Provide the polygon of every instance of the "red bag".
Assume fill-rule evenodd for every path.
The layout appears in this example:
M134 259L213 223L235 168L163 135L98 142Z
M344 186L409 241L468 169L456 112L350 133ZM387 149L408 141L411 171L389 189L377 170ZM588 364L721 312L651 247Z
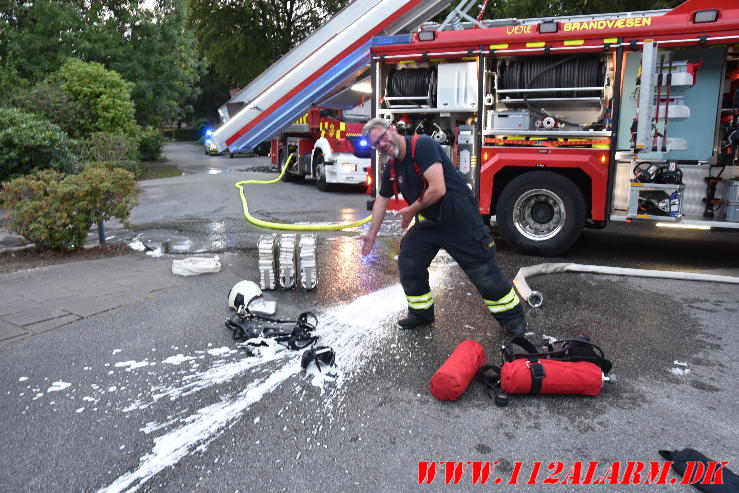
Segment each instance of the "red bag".
M596 396L600 394L603 380L601 368L593 363L585 361L576 362L541 359L535 363L523 358L503 363L500 374L500 386L503 393L510 394L530 394L532 385L532 371L531 366L540 364L544 374L541 383L540 394L560 394Z
M431 393L438 399L444 401L454 401L462 395L485 361L485 350L481 344L471 339L462 342L457 346L451 355L433 376L430 382Z

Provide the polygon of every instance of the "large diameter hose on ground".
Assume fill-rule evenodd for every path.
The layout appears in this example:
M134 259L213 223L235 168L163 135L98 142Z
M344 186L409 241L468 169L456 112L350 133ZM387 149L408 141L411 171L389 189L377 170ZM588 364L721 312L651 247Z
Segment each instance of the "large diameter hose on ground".
M252 216L249 212L243 185L254 184L272 184L281 181L289 166L290 162L294 157L296 153L291 153L285 161L281 174L275 179L271 180L249 180L237 182L235 186L239 191L244 216L248 222L261 227L280 230L315 231L331 231L347 229L357 227L371 221L372 217L371 215L361 220L349 223L330 223L314 225L301 225L263 221Z
M520 295L531 307L539 307L543 302L543 296L540 292L531 290L526 281L526 277L531 277L536 275L565 272L574 272L652 278L656 278L724 283L739 284L739 277L672 271L664 271L579 264L573 263L544 263L520 268L512 283Z

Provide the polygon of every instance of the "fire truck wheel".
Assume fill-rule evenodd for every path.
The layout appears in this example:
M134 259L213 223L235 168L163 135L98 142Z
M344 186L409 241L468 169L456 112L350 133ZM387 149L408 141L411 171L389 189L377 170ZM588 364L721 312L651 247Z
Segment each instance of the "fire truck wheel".
M523 174L511 181L502 192L497 204L497 225L504 237L512 247L529 254L548 256L553 256L563 252L572 246L582 232L585 221L585 201L579 188L569 179L556 173L545 171L531 171Z
M323 162L316 163L315 174L316 185L319 190L323 192L328 192L330 185L326 182L326 178L324 164Z

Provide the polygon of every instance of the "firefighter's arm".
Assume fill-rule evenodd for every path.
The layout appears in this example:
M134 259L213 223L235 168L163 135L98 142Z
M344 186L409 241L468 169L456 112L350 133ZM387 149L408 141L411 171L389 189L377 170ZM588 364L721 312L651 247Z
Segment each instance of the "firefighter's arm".
M423 174L429 186L423 196L423 200L416 201L414 205L418 204L419 210L416 212L420 212L423 209L432 205L440 200L446 194L446 189L442 163L436 162L426 169Z
M368 231L357 238L362 241L361 251L363 256L369 254L374 244L378 232L386 214L387 206L389 199L378 194L375 199L372 211L372 219L370 227Z
M402 227L407 226L412 218L424 209L439 201L446 194L446 189L443 171L443 166L439 161L430 166L424 171L423 175L429 185L422 198L400 211L402 215Z

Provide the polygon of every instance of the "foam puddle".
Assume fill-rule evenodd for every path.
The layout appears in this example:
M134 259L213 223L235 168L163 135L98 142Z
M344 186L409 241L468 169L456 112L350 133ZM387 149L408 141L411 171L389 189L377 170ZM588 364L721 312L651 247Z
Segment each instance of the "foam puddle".
M150 402L135 402L123 411L129 412L148 407L165 397L172 400L236 378L248 370L272 362L286 360L266 377L257 378L241 392L198 410L194 414L164 424L148 423L143 432L150 433L177 424L181 425L153 439L152 451L141 457L137 468L124 474L99 492L134 491L162 470L173 465L191 453L204 450L252 405L300 372L300 352L284 350L275 345L265 348L261 356L218 364L203 372L184 376L176 386L154 388ZM319 327L316 333L321 336L320 344L330 346L336 351L338 371L331 397L339 396L342 384L368 362L374 347L390 332L387 321L406 307L405 298L398 284L361 297L349 304L330 308L319 315ZM329 406L332 399L328 399L325 405Z

